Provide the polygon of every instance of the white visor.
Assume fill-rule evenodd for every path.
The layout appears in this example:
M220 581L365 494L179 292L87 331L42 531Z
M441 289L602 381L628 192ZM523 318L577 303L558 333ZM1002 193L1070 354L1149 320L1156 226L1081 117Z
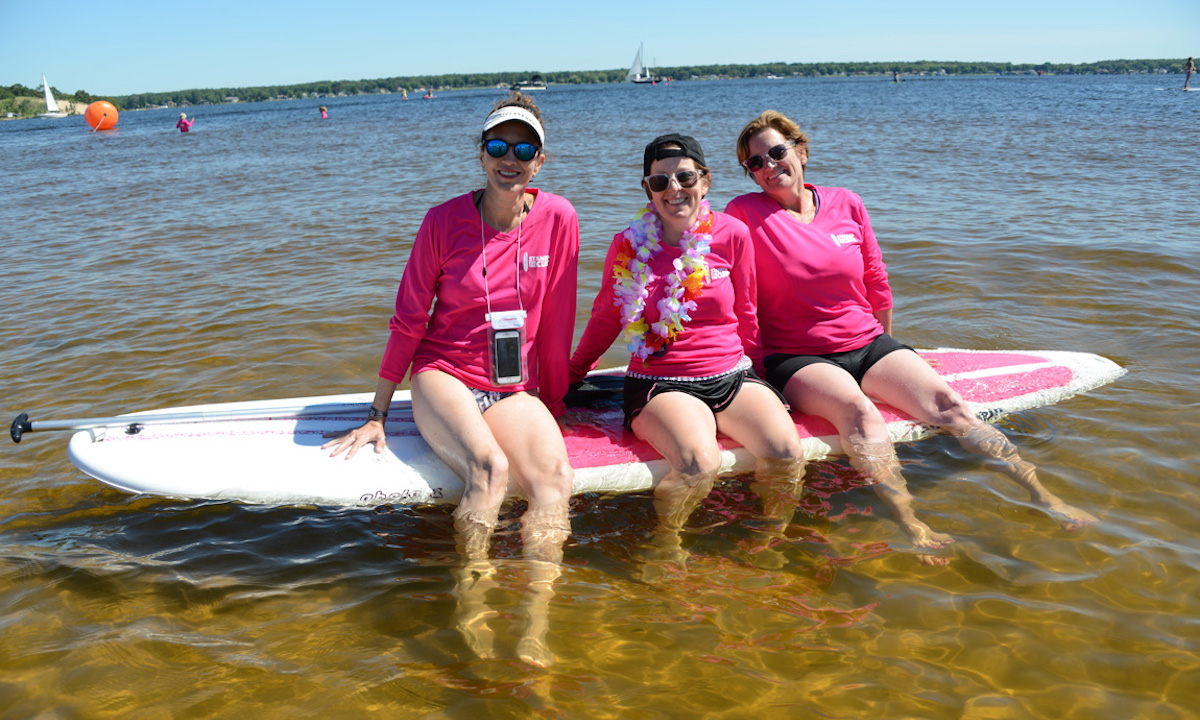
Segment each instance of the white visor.
M483 129L485 133L492 128L507 121L520 121L531 127L535 132L541 145L545 143L543 130L541 125L533 114L526 109L516 106L505 106L493 112L486 118Z

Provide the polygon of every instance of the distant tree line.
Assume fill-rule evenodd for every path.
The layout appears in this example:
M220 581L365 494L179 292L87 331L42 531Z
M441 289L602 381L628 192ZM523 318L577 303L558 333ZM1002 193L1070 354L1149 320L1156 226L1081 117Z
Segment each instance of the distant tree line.
M34 97L41 98L43 94L42 88L30 88L18 83L10 86L0 86L0 101L17 97ZM91 95L83 90L79 90L72 94L65 93L50 85L51 91L55 98L67 99L72 101L89 103L95 100L109 99Z
M896 62L781 63L772 63L752 65L719 65L661 68L655 69L655 74L674 78L705 77L711 76L744 78L763 77L770 75L781 77L808 77L874 75L885 75L897 72L903 75L979 75L1044 73L1061 75L1094 74L1141 74L1161 72L1180 72L1185 59L1144 59L1140 60L1116 60L1074 64L1056 63L1019 64L981 61L971 62L908 61Z
M102 99L112 102L121 110L167 105L198 105L318 97L387 93L433 88L443 90L504 86L539 75L547 84L592 84L625 82L626 69L590 71L477 73L411 76L359 80L321 81L290 85L232 88L195 89L100 98L81 89L72 95L64 95L53 89L55 96L85 102ZM1089 63L1057 63L1019 64L995 62L942 62L932 61L740 64L660 67L652 70L657 76L680 80L708 78L821 77L876 75L977 75L1045 73L1058 75L1095 74L1134 74L1179 72L1185 60L1175 59L1112 60ZM0 88L0 100L23 96L41 97L42 91L17 84Z

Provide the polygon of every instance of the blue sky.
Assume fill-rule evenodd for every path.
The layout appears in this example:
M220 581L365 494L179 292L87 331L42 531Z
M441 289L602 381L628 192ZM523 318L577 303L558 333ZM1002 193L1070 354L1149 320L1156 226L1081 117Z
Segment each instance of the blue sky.
M52 0L0 0L0 84L38 85L43 72L59 91L112 95L211 87L242 87L315 81L466 72L589 70L628 67L640 41L645 43L645 61L665 66L728 63L923 60L977 60L1023 62L1089 62L1106 59L1200 57L1200 0L994 0L939 0L757 3L699 0L674 4L609 0L512 3L442 0L403 2L375 0L154 0Z

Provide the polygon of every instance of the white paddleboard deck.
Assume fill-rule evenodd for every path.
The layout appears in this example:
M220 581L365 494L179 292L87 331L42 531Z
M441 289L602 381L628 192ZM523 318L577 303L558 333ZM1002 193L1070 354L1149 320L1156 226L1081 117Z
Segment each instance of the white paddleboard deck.
M68 458L85 473L122 491L188 499L225 499L258 504L311 504L331 506L454 503L460 499L464 486L420 437L412 417L408 391L396 392L387 423L388 448L381 454L368 447L351 460L331 457L320 445L362 422L374 394L368 393L184 407L121 416L128 423L79 431L69 440ZM1010 413L1049 405L1115 380L1126 371L1106 358L1086 353L1042 351L995 352L940 349L920 351L985 421L993 422ZM575 473L575 492L635 492L651 488L669 469L653 449L624 430L618 396L616 401L568 410L565 440ZM834 427L820 418L795 416L808 460L818 460L842 452ZM893 441L906 442L928 437L934 432L886 406L881 406ZM722 437L723 474L753 471L753 456ZM163 415L206 414L203 420L159 422ZM592 375L621 376L617 369Z

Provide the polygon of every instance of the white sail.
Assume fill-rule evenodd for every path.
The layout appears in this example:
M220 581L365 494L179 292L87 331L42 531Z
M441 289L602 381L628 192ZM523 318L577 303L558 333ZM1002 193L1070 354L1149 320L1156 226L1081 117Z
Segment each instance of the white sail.
M46 106L46 113L57 113L61 112L52 94L45 76L43 73L43 83Z
M630 69L627 74L627 81L637 82L643 78L644 69L642 62L642 46L640 45Z

